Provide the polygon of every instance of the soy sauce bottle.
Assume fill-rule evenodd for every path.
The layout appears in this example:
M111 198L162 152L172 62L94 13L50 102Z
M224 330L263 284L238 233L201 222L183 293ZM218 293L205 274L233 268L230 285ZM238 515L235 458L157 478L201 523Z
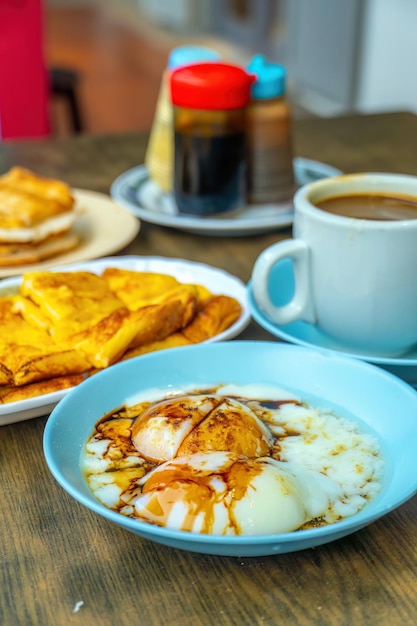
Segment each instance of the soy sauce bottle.
M174 112L174 196L180 213L202 216L225 213L239 209L246 204L246 168L247 160L246 137L246 109L250 99L250 88L254 79L241 66L225 63L201 63L175 70L171 75L171 96Z

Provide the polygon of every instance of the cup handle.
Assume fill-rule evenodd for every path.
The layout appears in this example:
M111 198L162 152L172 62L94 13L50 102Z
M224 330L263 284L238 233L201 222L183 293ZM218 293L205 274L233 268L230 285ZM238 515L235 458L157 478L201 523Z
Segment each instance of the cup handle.
M296 239L291 239L274 244L263 251L256 260L252 273L252 287L255 300L258 305L272 321L281 325L293 322L297 320L302 320L312 323L316 322L312 304L310 277L308 260L309 250L304 241ZM295 285L294 297L287 304L280 306L274 305L270 299L268 285L270 272L279 261L286 258L292 259L294 265Z

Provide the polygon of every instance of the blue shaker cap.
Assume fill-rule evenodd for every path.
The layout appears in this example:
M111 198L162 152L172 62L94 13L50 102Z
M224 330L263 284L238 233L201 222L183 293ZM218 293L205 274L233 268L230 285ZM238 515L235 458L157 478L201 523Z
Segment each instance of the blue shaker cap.
M169 55L167 66L169 70L195 63L209 61L218 61L220 58L220 54L214 50L201 46L180 46L172 49Z
M259 54L253 57L247 67L247 71L251 74L255 75L256 81L252 84L251 93L252 98L257 99L265 99L282 96L285 92L286 84L286 71L285 67L279 64L271 63L266 60L264 56Z

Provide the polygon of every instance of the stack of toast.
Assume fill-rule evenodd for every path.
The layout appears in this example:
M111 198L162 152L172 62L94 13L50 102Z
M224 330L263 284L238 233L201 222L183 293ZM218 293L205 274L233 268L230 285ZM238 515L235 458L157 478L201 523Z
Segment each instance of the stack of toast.
M37 263L73 249L79 245L80 238L73 228L77 215L75 200L69 186L62 181L40 177L28 170L18 167L14 167L5 174L0 177L0 266L9 267Z
M18 293L0 297L0 403L7 403L74 386L90 375L119 361L157 350L205 341L227 329L240 317L242 309L240 303L232 297L220 294L215 295L202 285L180 283L171 275L135 271L109 267L100 275L84 271L65 272L51 271L25 273Z

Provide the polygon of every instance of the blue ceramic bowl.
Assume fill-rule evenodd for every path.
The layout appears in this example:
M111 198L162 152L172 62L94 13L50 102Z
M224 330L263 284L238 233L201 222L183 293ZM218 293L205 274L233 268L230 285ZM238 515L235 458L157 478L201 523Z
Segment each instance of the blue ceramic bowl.
M233 341L213 344L203 344L172 349L143 356L113 366L95 375L78 386L59 402L47 422L44 434L44 450L46 461L53 476L72 497L99 515L144 538L176 548L210 554L238 556L262 556L301 550L333 541L359 530L399 506L417 492L417 456L414 449L417 436L417 392L401 380L373 365L351 358L298 346L269 342ZM173 531L123 516L104 507L89 491L80 468L80 453L96 422L103 415L118 407L139 391L157 387L166 390L190 386L205 387L228 383L245 384L257 382L268 383L289 389L308 402L335 409L339 415L355 416L360 424L379 438L386 463L382 491L357 514L338 523L324 527L281 534L233 537Z

